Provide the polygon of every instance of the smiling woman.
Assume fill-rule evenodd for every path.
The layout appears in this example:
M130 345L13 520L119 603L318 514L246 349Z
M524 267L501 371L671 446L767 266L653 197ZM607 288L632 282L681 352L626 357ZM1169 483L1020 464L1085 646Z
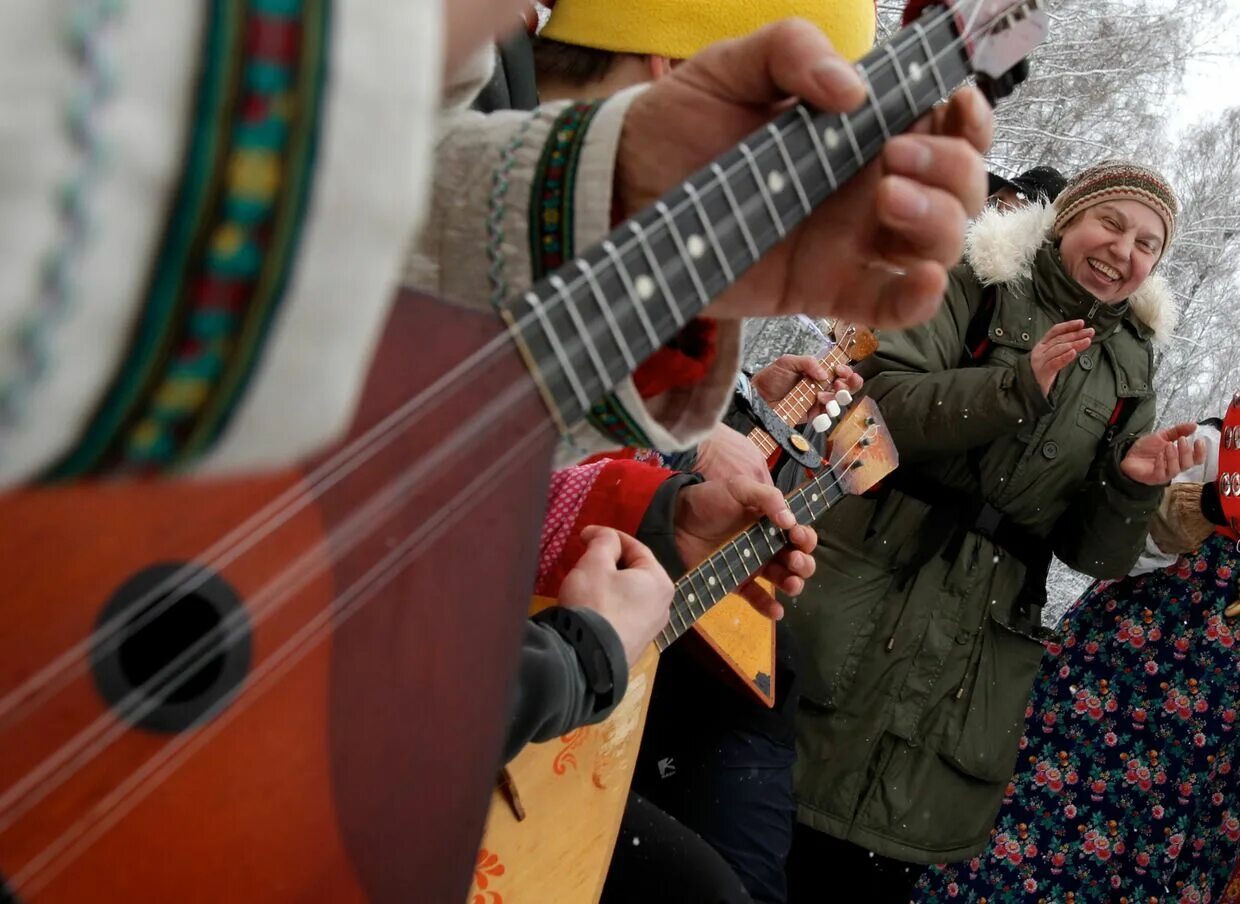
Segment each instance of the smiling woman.
M1158 262L1173 237L1177 203L1169 185L1157 172L1131 163L1107 162L1086 170L1068 187L1056 206L1055 232L1060 236L1060 257L1067 273L1100 302L1111 304L1125 300L1140 288Z
M871 892L871 901L906 901L920 864L974 857L984 848L1013 770L1027 701L1043 657L1041 613L1051 553L1078 571L1100 578L1124 576L1136 560L1163 484L1206 452L1188 441L1191 424L1152 433L1156 411L1151 345L1171 333L1172 297L1156 268L1175 233L1176 200L1164 178L1140 165L1109 162L1082 172L1049 207L1038 202L1013 211L988 210L969 229L965 262L953 270L940 314L924 326L884 335L880 351L861 366L867 394L880 403L902 463L875 497L847 501L818 523L817 571L787 610L787 622L806 653L796 754L799 833L790 867L795 900L810 900L823 863L882 863L884 890Z

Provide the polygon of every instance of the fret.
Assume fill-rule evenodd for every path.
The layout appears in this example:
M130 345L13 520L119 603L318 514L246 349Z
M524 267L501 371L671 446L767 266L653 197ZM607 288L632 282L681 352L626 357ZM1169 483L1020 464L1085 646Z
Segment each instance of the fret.
M655 207L667 227L688 274L704 308L709 303L710 297L704 286L693 262L693 258L668 207L662 200L655 203Z
M746 218L739 206L729 181L718 163L711 163L711 171L716 177L728 202L734 217L745 241L753 262L759 259L760 253L749 229Z
M703 206L698 192L691 182L686 182L683 187L695 209L704 231L722 269L727 283L730 284L736 280L726 256L721 248L710 220Z
M742 575L737 584L738 587L748 581L761 566L755 562L751 569L738 543L739 538L735 537L723 547L723 555L731 573L732 568L732 560L728 555L729 551L734 555L736 565L740 570Z
M785 144L781 130L773 123L767 125L767 131L772 135L780 155L785 165L799 200L805 213L809 214L814 208L807 196L796 168Z
M686 323L684 316L671 293L657 260L653 253L644 231L638 221L630 221L629 228L637 238L649 266L652 272L654 279L663 295L678 330L683 328Z
M899 62L898 56L890 43L885 46L886 54L889 58L900 88L905 98L909 112L915 116L917 112L917 106Z
M687 620L681 612L677 608L673 607L670 611L669 618L669 626L675 626L675 620L679 620L679 629L677 632L677 637L684 633L692 622L692 620Z
M739 148L750 169L758 191L768 209L770 217L781 240L786 236L786 230L753 154L747 143L741 141Z
M743 580L738 580L736 574L732 568L731 564L728 560L725 550L720 549L712 558L721 560L728 572L728 575L733 585L733 589L740 586Z
M577 264L591 290L597 306L600 310L622 356L629 373L635 371L638 365L621 331L609 304L596 279L592 268L586 259L578 259Z
M701 601L704 595L701 588L693 582L694 576L700 576L700 566L689 571L682 579L687 585L688 589L686 595L686 604L690 611L693 612L693 604L696 600L704 613L708 607L706 603ZM709 594L704 597L709 600Z
M797 104L796 111L803 122L810 136L832 192L838 189L838 184L825 149L809 114L803 104Z
M605 391L609 390L614 384L610 374L602 360L594 343L590 332L581 318L575 303L569 295L567 288L562 278L557 274L553 274L549 279L550 285L555 289L577 332L582 340L588 356L598 375Z
M856 163L859 169L864 163L864 157L857 140L855 132L852 126L851 117L848 115L842 115L840 120L853 153Z
M613 242L605 240L602 244L604 251L612 262L613 266L620 278L627 296L631 300L638 318L650 341L652 348L657 349L662 343L650 320L643 301L640 297L633 283L630 272L619 255Z
M709 302L716 291L739 278L749 266L880 149L886 138L903 130L953 84L968 74L968 51L956 41L952 15L946 12L923 18L889 46L875 49L859 64L867 93L867 117L817 113L805 104L795 104L772 123L760 127L718 161L708 165L634 221L621 225L599 246L569 264L525 297L530 307L511 322L547 390L548 404L570 424ZM813 403L811 386L802 386L775 409L784 417L796 407ZM942 61L932 58L936 47L943 51ZM769 438L759 448L775 447Z
M720 601L726 594L722 577L717 569L714 555L706 559L700 567L704 575L708 565L712 574L706 576L707 595L711 601L712 605Z
M885 141L890 140L891 136L886 119L883 114L881 102L875 92L870 79L864 67L858 67L858 73L862 81L881 132Z
M672 631L670 622L661 630L655 643L656 647L661 654L677 639L677 635Z
M551 324L541 300L534 292L529 292L523 297L534 312L537 319L567 380L583 411L588 410L591 404L590 399L586 394L566 354L557 334Z
M760 523L761 530L760 532L763 539L768 548L769 554L775 554L783 546L782 542L779 546L773 545L771 538L778 533L778 529L767 519L763 519Z
M919 40L925 55L936 85L940 98L946 97L949 92L935 60L935 54L931 46L926 33L920 22L916 22L912 27Z
M730 544L736 553L741 566L745 573L747 579L762 567L763 562L755 561L751 549L742 549L740 542L745 536L744 532L733 539Z

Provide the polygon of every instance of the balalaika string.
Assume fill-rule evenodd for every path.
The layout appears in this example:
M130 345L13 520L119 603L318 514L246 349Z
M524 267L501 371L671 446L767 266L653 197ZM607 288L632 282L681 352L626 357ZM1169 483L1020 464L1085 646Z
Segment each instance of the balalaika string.
M484 345L433 384L315 469L300 486L292 488L149 592L132 607L144 613L134 621L119 616L100 626L93 636L76 644L0 700L0 728L13 722L88 667L91 649L116 647L124 633L138 629L199 588L211 572L226 569L414 425L441 390L464 380L481 379L483 362L511 341L503 334ZM339 539L351 550L374 513L388 510L430 475L433 463L473 442L490 421L491 414L536 390L530 383L521 383L495 395L490 403L472 415L428 457L390 481L329 537L309 550L262 587L256 597L267 616L309 579L307 569L326 570L340 553L322 553ZM463 515L462 505L474 502L493 475L488 468L454 500L428 517L423 527L398 546L397 564L390 554L262 663L240 698L225 705L239 711L259 692L259 679L284 670L340 622L351 616L377 589L376 583L408 566L445 526L444 510L454 507L453 518ZM58 783L105 748L114 735L98 720L0 797L0 827L11 825L32 802L47 793L46 782ZM122 702L131 714L159 704L215 654L192 644ZM92 831L88 825L124 802L125 783L12 878L16 887L25 887L61 855ZM227 711L184 740L173 740L132 775L138 782L156 778L154 760L170 760L181 747L218 729L228 717ZM995 25L989 21L977 30L971 20L957 37L929 60L937 73L937 62ZM508 454L530 449L543 424L524 436ZM894 52L878 60L879 68L889 59L892 72L898 75L898 61ZM583 274L566 281L570 291L581 286ZM590 336L602 335L606 324L590 324ZM516 323L528 327L535 315L528 312ZM878 103L894 98L902 88L887 92ZM220 631L236 632L238 624L222 624ZM691 201L685 198L672 212L681 213ZM768 149L781 139L774 136L758 149ZM729 178L744 164L737 163L723 175ZM716 181L707 188L717 191L722 183ZM651 231L663 228L657 220Z
M185 595L196 591L212 573L221 571L327 493L334 486L418 422L423 410L446 388L465 381L480 379L485 361L510 343L508 335L500 335L475 351L428 387L315 469L300 485L287 491L211 547L194 557L194 563L177 570L134 602L133 609L143 613L133 621L119 616L99 626L92 638L82 640L0 699L0 728L46 696L46 690L86 670L91 648L105 652L115 647L124 633L134 631L154 620ZM930 59L931 68L976 35L971 25ZM474 412L460 427L474 434L489 421L489 411ZM898 62L893 54L881 57L876 66L890 65L890 72L897 72ZM537 315L528 312L514 323L517 328L529 327ZM586 277L580 275L567 281L569 291L578 288ZM898 95L898 88L883 94L880 104ZM687 199L670 210L673 215L684 211ZM739 162L723 175L730 177L742 168ZM758 151L771 148L777 139L771 138ZM596 324L591 324L588 333L602 336L602 328L595 334ZM523 383L521 397L534 389ZM660 220L655 222L651 231L665 228ZM979 33L983 33L995 23L987 22ZM585 343L583 339L575 339L576 346ZM546 359L539 366L555 363ZM557 304L557 297L547 303Z

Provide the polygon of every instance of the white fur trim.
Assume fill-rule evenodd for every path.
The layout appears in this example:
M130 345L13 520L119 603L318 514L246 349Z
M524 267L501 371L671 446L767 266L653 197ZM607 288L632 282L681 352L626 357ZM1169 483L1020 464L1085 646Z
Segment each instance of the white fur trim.
M970 225L965 242L965 259L984 285L1007 283L1027 278L1031 275L1033 262L1040 248L1053 229L1056 213L1053 207L1043 204L1029 204L1014 211L1002 211L992 208L986 210ZM1169 340L1179 318L1179 306L1168 284L1160 273L1154 272L1129 299L1132 310L1137 319L1153 331L1155 343L1163 344Z

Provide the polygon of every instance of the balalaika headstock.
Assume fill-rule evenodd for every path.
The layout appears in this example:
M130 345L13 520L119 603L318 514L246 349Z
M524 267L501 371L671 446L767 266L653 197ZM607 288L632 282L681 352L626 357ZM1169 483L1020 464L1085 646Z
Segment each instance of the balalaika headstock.
M907 26L934 7L947 7L952 13L972 68L981 80L987 80L993 87L991 101L1008 93L1027 73L1025 58L1046 36L1048 29L1048 18L1043 7L1046 0L908 0L902 21Z
M898 466L899 458L897 450L875 401L867 397L856 402L831 433L829 459L832 470L844 495L859 495L869 490Z
M855 362L863 360L873 355L879 346L878 337L872 330L862 325L841 321L837 321L832 325L830 333L838 349L850 360Z
M1236 394L1227 410L1224 419L1220 444L1218 475L1217 481L1222 510L1232 533L1240 538L1240 393Z

